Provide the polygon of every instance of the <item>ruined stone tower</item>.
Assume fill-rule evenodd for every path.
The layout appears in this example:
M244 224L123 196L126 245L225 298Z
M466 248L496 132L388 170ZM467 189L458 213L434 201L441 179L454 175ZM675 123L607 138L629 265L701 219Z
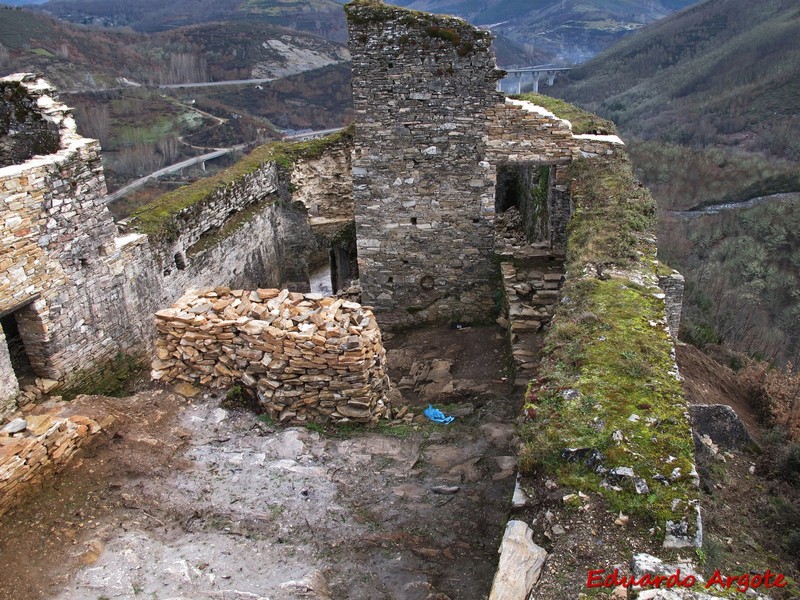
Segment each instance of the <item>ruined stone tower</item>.
M529 102L511 100L496 91L496 82L505 73L496 68L490 34L454 17L426 14L383 4L378 0L355 0L346 6L349 26L356 125L352 162L360 276L365 301L382 311L410 315L421 321L488 320L494 308L495 281L494 221L496 212L515 206L522 214L529 241L541 245L543 255L552 251L563 254L572 207L565 166L583 154L609 154L622 143L616 136L574 135L570 123Z
M385 311L425 312L429 319L469 319L485 317L492 304L491 289L495 176L486 160L488 133L487 109L502 101L494 86L503 73L496 68L489 32L480 31L460 19L416 13L372 1L357 1L347 6L352 60L356 129L353 167L360 277L365 301Z

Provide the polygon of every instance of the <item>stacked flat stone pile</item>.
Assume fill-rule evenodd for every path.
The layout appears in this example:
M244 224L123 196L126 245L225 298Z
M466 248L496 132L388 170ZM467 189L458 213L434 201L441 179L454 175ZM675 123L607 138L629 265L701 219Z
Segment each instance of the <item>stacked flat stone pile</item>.
M0 516L21 502L27 493L38 486L53 473L63 468L78 450L114 421L110 416L101 423L81 415L62 416L63 408L57 406L45 414L15 418L0 429Z
M259 404L272 417L284 423L311 421L320 423L353 421L362 423L377 422L381 416L390 416L387 395L389 389L385 353L378 325L370 308L339 298L274 289L250 291L218 288L186 294L170 308L156 312L156 358L152 364L152 378L167 383L182 381L220 389L240 384L256 392Z

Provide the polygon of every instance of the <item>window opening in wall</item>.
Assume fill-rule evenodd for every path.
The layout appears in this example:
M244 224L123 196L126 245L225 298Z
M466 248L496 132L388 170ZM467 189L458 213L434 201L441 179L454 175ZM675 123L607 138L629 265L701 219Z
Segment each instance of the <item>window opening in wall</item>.
M327 296L331 296L335 289L334 273L336 268L335 255L331 249L327 261L323 261L319 266L310 268L309 278L310 292L317 293Z
M498 233L505 237L510 236L529 243L551 243L551 223L552 203L551 166L531 163L508 163L498 165L496 181L495 210Z
M21 384L28 380L32 381L36 375L24 344L17 320L15 311L0 318L0 325L2 328L8 348L12 367L17 378Z
M416 217L412 217L410 218L410 222L412 225L416 225L417 223L417 219Z

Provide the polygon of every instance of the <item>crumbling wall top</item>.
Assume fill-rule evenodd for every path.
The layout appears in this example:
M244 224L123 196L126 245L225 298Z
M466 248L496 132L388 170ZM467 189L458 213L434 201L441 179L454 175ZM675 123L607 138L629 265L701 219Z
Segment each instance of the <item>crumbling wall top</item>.
M95 142L82 138L77 131L71 108L58 101L55 88L40 76L32 73L19 73L0 78L0 168L23 164L36 156L45 156L55 154L80 142Z

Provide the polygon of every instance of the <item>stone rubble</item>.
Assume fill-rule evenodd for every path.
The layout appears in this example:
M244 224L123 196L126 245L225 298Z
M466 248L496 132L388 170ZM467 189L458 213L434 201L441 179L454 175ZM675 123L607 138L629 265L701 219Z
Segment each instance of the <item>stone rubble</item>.
M281 423L344 423L348 422L377 423L378 419L391 417L389 397L390 385L386 370L386 356L378 326L370 308L339 298L293 292L271 288L250 291L216 288L187 294L170 308L156 312L156 357L152 363L152 378L163 383L187 382L195 386L227 389L240 385L254 392L261 407Z
M0 517L24 499L27 492L67 465L78 450L113 423L111 416L100 422L82 415L62 416L66 405L56 405L44 414L33 414L15 418L0 431Z
M503 302L497 323L507 330L511 342L515 371L515 385L522 388L535 376L539 357L535 334L550 323L560 300L560 290L565 280L564 264L565 254L547 242L529 242L523 232L521 213L512 207L496 217L495 248L501 261L500 268L503 285Z

